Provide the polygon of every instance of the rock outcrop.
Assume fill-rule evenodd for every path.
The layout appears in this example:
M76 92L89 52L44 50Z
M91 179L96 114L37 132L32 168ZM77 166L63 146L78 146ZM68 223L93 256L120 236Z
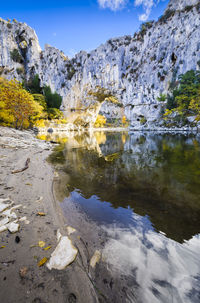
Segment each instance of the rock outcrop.
M40 48L37 37L34 31L24 23L20 23L15 21L11 23L3 20L0 23L0 73L9 78L15 77L20 80L31 77L35 74L39 75L42 85L49 85L63 97L62 109L66 116L76 118L81 115L86 117L85 113L95 102L88 97L88 91L95 90L97 86L108 89L119 100L119 104L104 103L101 108L101 112L110 118L120 118L125 114L134 128L143 125L156 127L161 125L160 116L162 105L157 99L160 95L168 92L169 86L179 75L191 69L200 69L200 4L198 0L191 0L189 5L187 0L171 0L163 16L156 22L148 22L141 26L141 30L132 36L126 36L109 40L89 53L82 51L70 60L64 53L53 47L46 45L43 52Z

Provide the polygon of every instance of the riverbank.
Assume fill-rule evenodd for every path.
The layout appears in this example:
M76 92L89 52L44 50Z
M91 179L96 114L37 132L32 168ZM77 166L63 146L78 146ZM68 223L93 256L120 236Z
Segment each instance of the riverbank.
M57 246L57 240L56 235L59 228L62 235L67 235L68 226L63 224L61 210L57 205L53 193L53 181L56 177L52 167L45 161L52 151L52 147L51 143L41 141L36 139L32 133L27 131L19 131L12 129L1 127L0 130L0 199L10 199L6 203L10 201L15 208L13 211L16 216L15 221L19 226L19 230L15 233L5 230L0 233L0 279L1 283L0 294L0 301L3 303L33 303L45 302L52 303L56 301L60 303L73 302L98 302L97 296L88 275L81 266L80 253L72 264L63 270L58 270L54 269L50 271L45 264L39 268L39 262L50 258L52 253ZM20 171L24 166L28 157L30 159L29 168L23 171ZM11 173L19 170L19 173ZM80 298L84 296L84 301ZM39 241L43 242L38 245Z

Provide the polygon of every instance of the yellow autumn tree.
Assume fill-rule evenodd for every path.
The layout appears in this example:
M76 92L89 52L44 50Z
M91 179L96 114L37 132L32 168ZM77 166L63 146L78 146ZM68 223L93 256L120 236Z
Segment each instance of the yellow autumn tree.
M97 118L94 125L96 128L103 127L104 127L105 123L106 125L106 120L105 116L98 114Z
M3 78L0 78L0 120L1 124L6 125L12 125L16 128L20 128L20 129L29 127L30 123L34 123L34 121L43 115L43 109L41 105L34 100L33 96L22 87L22 84L15 80L7 80Z

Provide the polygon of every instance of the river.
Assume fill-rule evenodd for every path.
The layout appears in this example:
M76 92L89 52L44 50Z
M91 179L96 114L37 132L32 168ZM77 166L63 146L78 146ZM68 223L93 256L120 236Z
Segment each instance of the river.
M109 271L119 275L129 277L124 301L120 299L115 302L141 302L145 303L160 302L200 302L200 137L189 134L174 134L142 133L138 132L131 134L125 133L94 132L93 134L79 134L60 140L61 145L55 149L50 159L62 176L57 188L57 197L65 214L69 201L78 207L85 215L89 221L94 223L106 233L106 239L101 248L102 260ZM130 284L131 278L135 281Z

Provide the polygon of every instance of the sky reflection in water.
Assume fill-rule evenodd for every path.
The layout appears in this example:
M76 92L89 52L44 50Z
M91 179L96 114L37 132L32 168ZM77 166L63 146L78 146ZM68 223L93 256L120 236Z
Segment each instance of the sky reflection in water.
M138 302L200 302L200 173L200 139L191 135L160 135L151 133L145 134L138 133L133 135L96 133L95 135L79 136L69 139L62 151L63 155L62 169L68 177L65 186L65 196L71 199L81 207L91 220L98 222L107 232L109 239L104 249L103 254L108 263L111 270L130 275L134 274L139 287ZM66 198L64 203L68 203ZM134 302L133 298L129 299Z

